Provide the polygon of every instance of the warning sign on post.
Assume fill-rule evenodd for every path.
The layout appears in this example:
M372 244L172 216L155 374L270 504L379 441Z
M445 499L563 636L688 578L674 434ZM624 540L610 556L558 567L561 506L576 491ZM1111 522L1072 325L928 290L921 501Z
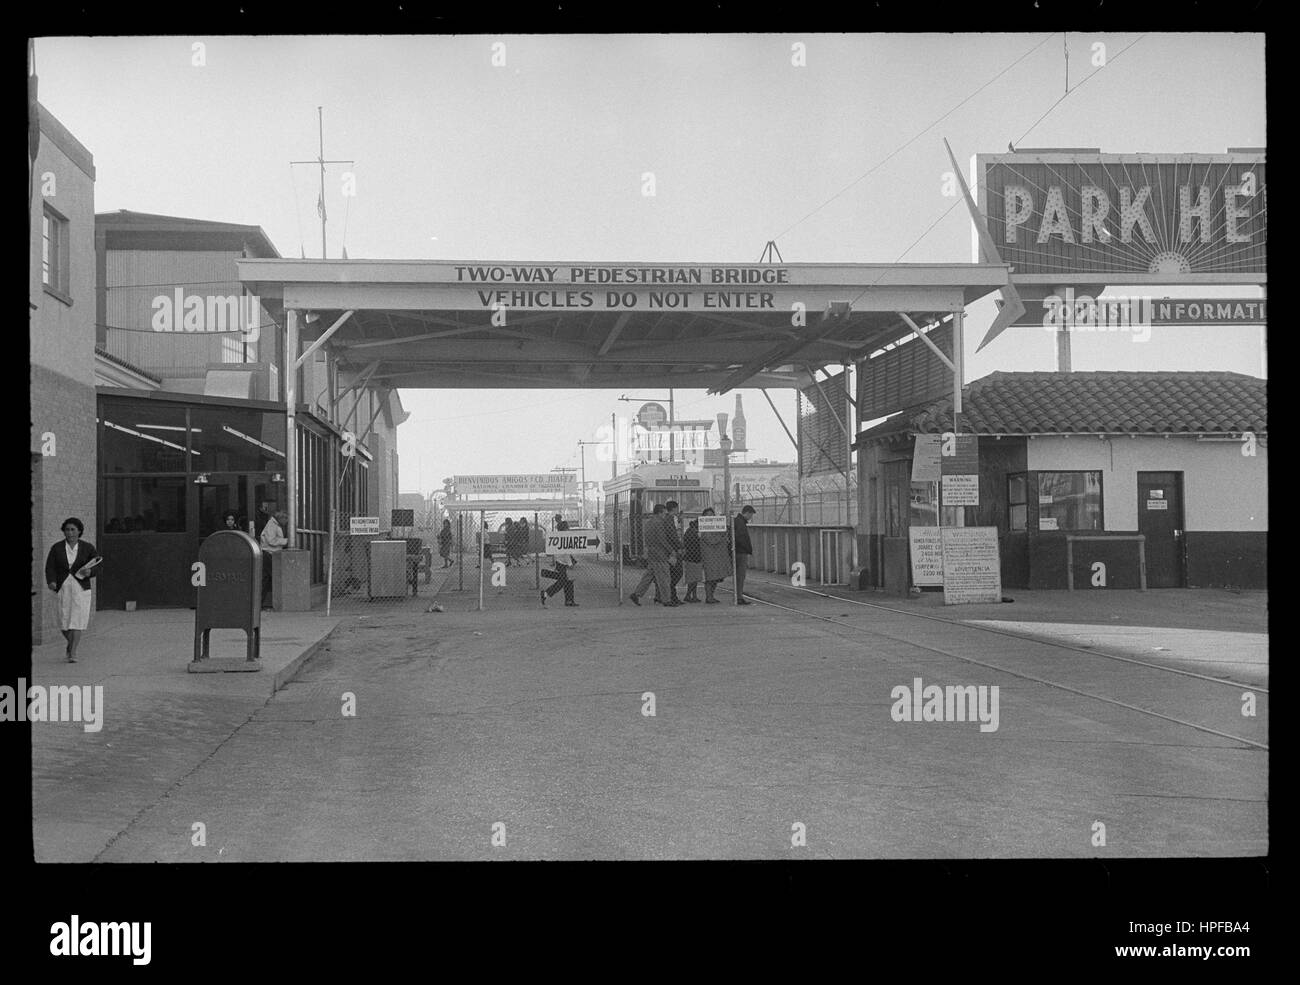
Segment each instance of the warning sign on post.
M544 552L549 555L562 554L580 554L597 555L601 553L601 533L595 529L572 529L564 531L553 531L547 534Z
M962 474L954 475L944 474L942 478L942 503L944 507L963 506L979 506L978 485L979 475Z
M943 555L941 527L909 527L909 542L913 584L920 587L943 585Z
M949 433L942 436L940 461L942 474L942 506L979 506L979 477L978 438L974 435L957 435Z
M372 534L378 534L380 531L380 518L376 516L374 517L365 517L355 516L350 518L350 533L367 535Z
M698 518L698 533L727 533L727 517L723 516L702 516Z
M942 533L943 579L945 604L1001 602L1000 557L996 527L943 527Z

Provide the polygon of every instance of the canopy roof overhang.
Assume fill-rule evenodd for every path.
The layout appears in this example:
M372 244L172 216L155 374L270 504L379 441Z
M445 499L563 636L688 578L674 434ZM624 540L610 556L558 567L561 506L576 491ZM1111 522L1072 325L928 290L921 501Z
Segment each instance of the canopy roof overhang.
M596 388L683 387L723 391L738 386L787 387L807 385L810 370L857 360L912 331L900 311L923 326L1007 285L1009 268L1002 264L785 264L781 265L549 262L246 259L238 262L240 280L276 317L288 310L314 314L314 320L297 319L303 349L350 311L327 342L344 362L376 384L406 388Z

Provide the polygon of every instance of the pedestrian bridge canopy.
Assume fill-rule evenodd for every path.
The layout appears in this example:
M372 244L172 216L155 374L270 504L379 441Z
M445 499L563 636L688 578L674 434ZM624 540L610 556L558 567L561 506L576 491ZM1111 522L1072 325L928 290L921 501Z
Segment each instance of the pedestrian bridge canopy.
M341 360L375 383L397 388L583 388L682 387L724 392L737 386L792 387L808 384L810 370L857 360L912 331L902 313L922 325L955 312L1008 284L1008 267L999 264L759 264L246 259L238 262L240 280L275 315L285 314L288 354L326 340Z

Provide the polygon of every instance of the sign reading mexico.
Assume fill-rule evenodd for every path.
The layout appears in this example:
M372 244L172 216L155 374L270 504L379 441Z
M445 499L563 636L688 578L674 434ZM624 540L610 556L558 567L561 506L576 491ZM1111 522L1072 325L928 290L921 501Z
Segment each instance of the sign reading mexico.
M980 206L1002 259L1013 267L1013 278L1020 283L1063 283L1062 278L1092 277L1101 282L1124 275L1163 275L1162 283L1178 283L1181 276L1198 274L1211 283L1263 283L1266 270L1267 229L1265 155L1262 151L1221 154L1103 154L1095 152L1047 151L975 156Z

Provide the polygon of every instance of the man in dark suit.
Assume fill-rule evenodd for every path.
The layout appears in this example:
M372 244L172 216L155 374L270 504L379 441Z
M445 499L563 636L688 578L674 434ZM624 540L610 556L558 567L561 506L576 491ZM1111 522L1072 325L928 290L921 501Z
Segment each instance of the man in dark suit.
M664 595L670 595L670 601L662 603L669 607L681 604L672 600L668 586L669 566L673 558L673 548L665 521L665 508L663 504L655 505L652 515L644 519L643 536L647 561L647 570L628 598L636 605L640 606L640 597L653 582L661 600Z
M752 506L745 505L734 521L735 562L736 566L736 591L737 605L753 604L744 597L744 588L746 573L753 548L747 528L749 520L756 512Z
M679 505L676 501L670 500L664 504L664 514L665 532L674 557L669 563L668 580L672 604L681 602L675 589L683 574L683 561L684 547L677 524L679 517ZM661 601L656 590L656 603Z

